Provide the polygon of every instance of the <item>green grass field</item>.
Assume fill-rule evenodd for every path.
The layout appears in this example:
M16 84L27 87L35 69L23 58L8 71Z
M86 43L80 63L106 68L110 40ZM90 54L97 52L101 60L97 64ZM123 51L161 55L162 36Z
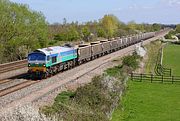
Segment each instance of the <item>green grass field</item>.
M163 61L163 65L168 68L171 68L173 72L174 77L175 76L179 76L178 75L180 76L180 45L174 45L170 44L168 45L164 48Z
M113 114L112 121L180 121L180 85L165 84L138 82L134 82L130 81L128 85L127 93L126 94L120 102L119 106L115 111Z

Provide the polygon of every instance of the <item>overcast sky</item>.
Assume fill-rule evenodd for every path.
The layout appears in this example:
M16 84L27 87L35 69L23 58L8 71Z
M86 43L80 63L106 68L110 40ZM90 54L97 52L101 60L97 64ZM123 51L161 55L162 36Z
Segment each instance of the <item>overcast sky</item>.
M84 22L92 20L98 20L98 19L103 17L103 15L108 14L113 14L117 16L121 21L126 22L134 20L135 22L142 23L142 22L147 23L154 23L175 24L180 23L180 0L9 0L11 1L19 3L27 4L32 10L40 11L44 14L46 18L49 23L62 22L63 18L66 18L68 22L75 21Z

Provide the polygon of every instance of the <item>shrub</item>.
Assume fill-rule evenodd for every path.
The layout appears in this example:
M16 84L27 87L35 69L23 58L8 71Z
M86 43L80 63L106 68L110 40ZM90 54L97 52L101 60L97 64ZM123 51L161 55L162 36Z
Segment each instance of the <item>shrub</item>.
M136 54L131 55L133 56L129 55L124 57L122 62L123 66L127 66L133 69L134 70L138 68L139 67L139 63L138 59L140 59L140 57Z

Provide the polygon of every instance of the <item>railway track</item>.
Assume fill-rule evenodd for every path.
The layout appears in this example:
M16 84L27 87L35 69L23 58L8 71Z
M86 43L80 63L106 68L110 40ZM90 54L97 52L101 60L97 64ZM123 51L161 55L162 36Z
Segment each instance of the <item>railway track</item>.
M22 89L32 85L33 84L40 82L38 81L27 81L20 83L7 88L0 90L0 97L1 97L14 92Z
M14 70L16 70L22 68L27 67L27 60L20 60L22 61L17 61L9 63L1 64L0 65L0 74Z
M2 80L0 81L0 85L3 84L14 81L9 79L7 80Z

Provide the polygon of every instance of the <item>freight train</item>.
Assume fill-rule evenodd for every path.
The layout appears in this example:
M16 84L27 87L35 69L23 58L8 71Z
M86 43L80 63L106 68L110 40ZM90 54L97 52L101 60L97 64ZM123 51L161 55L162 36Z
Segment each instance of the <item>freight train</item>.
M137 43L153 37L155 36L155 32L148 32L150 33L146 33L124 37L120 38L120 37L93 42L88 44L84 44L78 45L74 47L64 46L57 46L40 49L38 49L28 55L28 72L30 76L30 78L39 78L41 79L46 78L55 74L62 71L67 70L83 63L97 58L116 51L126 47Z

